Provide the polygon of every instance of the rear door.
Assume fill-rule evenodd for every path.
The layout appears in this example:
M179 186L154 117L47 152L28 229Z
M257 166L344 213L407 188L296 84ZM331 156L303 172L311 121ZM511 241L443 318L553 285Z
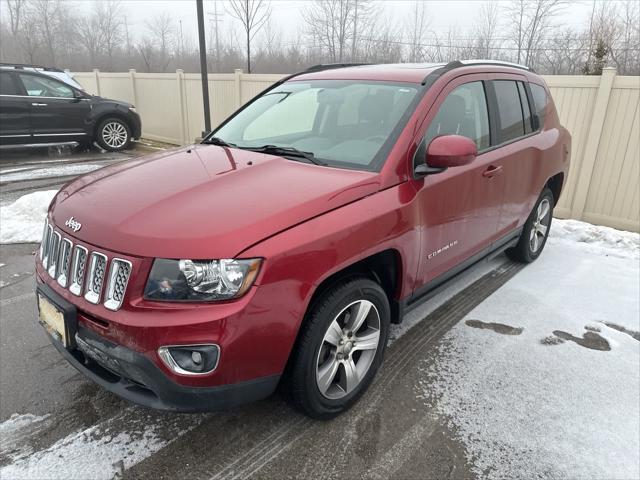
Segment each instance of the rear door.
M58 142L81 139L88 134L88 119L91 109L89 102L77 97L73 88L55 79L31 73L22 72L17 74L29 101L31 131L35 140L40 142L45 141Z
M423 156L431 140L437 136L453 134L466 136L476 143L479 153L476 159L469 165L453 168L415 180L421 211L422 235L422 252L417 274L418 284L427 289L434 286L432 282L442 280L441 275L450 274L467 260L488 248L497 237L498 223L504 195L504 177L495 162L496 156L491 150L490 125L485 84L488 75L479 74L460 77L449 83L430 110L425 122L428 126L416 156Z
M23 96L20 88L14 73L9 71L0 71L0 144L4 145L29 143L30 132L29 125L29 104L28 99Z
M488 86L489 104L497 139L494 152L495 162L503 170L505 194L498 227L499 234L504 235L512 232L523 224L540 192L533 188L539 172L542 152L534 137L535 133L533 128L532 111L526 89L525 78L515 75L494 75Z

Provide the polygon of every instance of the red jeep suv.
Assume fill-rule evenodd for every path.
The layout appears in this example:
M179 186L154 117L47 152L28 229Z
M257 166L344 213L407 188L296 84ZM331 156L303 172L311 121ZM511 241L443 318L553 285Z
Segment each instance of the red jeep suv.
M476 262L503 250L514 260L531 262L541 254L569 166L570 134L561 125L544 81L525 67L486 61L455 62L447 64L399 65L321 65L283 79L245 105L197 145L119 163L84 176L63 187L52 202L36 262L39 317L60 353L78 370L108 390L128 400L151 407L181 411L217 409L270 396L283 379L294 404L315 418L330 418L350 407L366 390L381 365L391 323L401 322L403 314Z

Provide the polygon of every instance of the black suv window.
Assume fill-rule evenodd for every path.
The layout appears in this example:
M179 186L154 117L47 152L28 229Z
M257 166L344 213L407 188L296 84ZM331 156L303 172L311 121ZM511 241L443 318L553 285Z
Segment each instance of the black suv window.
M20 74L19 76L28 95L31 96L50 97L73 98L74 94L72 88L56 80L27 74Z
M531 94L533 98L534 106L535 113L537 117L537 129L541 128L544 123L545 114L548 101L547 96L546 90L541 86L536 84L530 83Z
M426 146L437 136L448 135L452 134L465 136L475 141L479 151L488 148L490 144L489 123L486 98L482 82L472 82L459 86L446 97L437 114L431 123L425 137Z
M5 72L0 72L0 95L20 95L20 94L10 74Z
M498 125L500 144L517 138L524 135L524 123L523 114L519 91L515 81L505 80L497 80L493 82L495 91L498 109Z

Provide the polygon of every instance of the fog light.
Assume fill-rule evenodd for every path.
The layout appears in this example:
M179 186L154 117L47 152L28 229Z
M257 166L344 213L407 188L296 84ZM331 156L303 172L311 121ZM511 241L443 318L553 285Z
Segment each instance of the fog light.
M163 346L158 349L158 353L163 362L174 372L185 375L200 375L210 373L217 367L219 356L219 347L216 345L177 345L175 346Z

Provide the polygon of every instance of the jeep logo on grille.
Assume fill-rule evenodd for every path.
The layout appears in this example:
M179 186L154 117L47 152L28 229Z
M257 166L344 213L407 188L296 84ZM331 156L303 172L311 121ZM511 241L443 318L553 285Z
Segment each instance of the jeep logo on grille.
M74 217L70 217L65 223L66 226L70 228L75 232L78 232L81 228L82 227L81 223L76 221Z

